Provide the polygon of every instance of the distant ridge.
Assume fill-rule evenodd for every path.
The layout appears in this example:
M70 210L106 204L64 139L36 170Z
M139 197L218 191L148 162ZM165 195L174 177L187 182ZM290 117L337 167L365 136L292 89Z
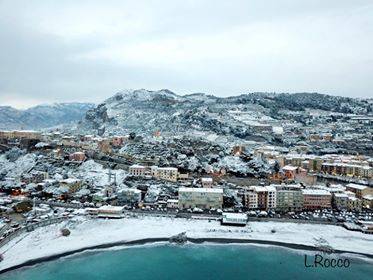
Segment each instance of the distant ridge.
M157 131L174 134L186 133L196 131L214 133L218 135L230 135L246 139L253 134L249 125L229 112L239 110L249 113L258 114L263 117L274 119L278 119L278 112L282 110L297 111L303 112L307 109L315 109L341 113L368 114L372 111L372 104L368 100L334 96L316 93L296 93L292 94L286 93L252 93L226 97L218 97L201 93L196 93L184 95L179 95L167 89L156 91L140 89L136 90L126 90L119 92L94 108L89 110L79 125L79 130L89 133L110 134L134 132L141 134L147 134Z
M9 106L0 106L0 129L41 129L65 124L79 121L89 109L93 108L95 105L91 103L55 103L53 104L45 104L36 106L23 110L16 109Z

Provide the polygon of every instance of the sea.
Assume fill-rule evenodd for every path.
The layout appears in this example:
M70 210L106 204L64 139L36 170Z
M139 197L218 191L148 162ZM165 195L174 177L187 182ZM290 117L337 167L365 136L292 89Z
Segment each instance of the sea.
M261 280L278 279L326 279L330 280L355 279L363 280L373 279L373 263L371 259L358 258L352 256L333 254L331 255L308 251L301 251L274 246L194 244L179 245L159 244L129 247L111 250L86 252L52 261L41 263L32 267L23 268L0 275L0 279L15 280L93 280L98 279L103 280L124 279L129 280L134 279L159 280L172 279L188 280L225 279L257 279ZM321 254L324 259L340 259L344 261L344 267L319 267L305 267L305 256L307 256L307 265L311 265L316 254Z

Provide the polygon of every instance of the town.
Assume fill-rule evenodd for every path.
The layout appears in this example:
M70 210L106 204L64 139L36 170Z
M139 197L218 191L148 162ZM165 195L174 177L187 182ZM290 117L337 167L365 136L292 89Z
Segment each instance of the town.
M308 152L313 146L343 141L329 134L311 134L304 144L286 147L254 142L221 146L203 139L184 136L177 137L163 136L158 132L146 137L141 137L133 133L117 136L80 135L65 133L57 130L46 132L17 130L13 131L0 131L0 172L1 236L0 247L23 232L77 216L84 216L92 218L122 218L126 215L143 215L168 216L192 219L205 219L220 220L223 225L245 225L249 221L271 220L340 225L349 230L358 231L368 234L373 234L373 157L360 154L313 154ZM372 119L363 119L362 125L371 126ZM350 120L355 123L356 118Z

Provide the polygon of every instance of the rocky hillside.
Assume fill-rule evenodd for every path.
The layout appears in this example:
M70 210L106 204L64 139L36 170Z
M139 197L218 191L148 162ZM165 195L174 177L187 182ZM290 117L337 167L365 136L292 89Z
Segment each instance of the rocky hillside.
M40 129L76 122L82 119L82 118L89 109L94 108L95 104L85 103L57 103L59 104L45 105L40 105L24 110L20 110L7 106L0 106L0 129Z
M304 93L288 94L254 93L231 97L221 98L201 93L181 96L168 90L152 91L142 90L128 90L118 93L93 109L89 110L80 124L79 129L83 131L105 135L120 134L132 132L139 134L146 134L158 131L162 133L208 132L218 135L229 135L240 138L251 139L256 134L252 127L252 123L260 124L265 122L275 124L280 121L278 110L290 110L303 111L308 108L346 113L366 113L372 111L372 105L365 100L331 96L319 94ZM257 133L257 137L271 137L271 133Z

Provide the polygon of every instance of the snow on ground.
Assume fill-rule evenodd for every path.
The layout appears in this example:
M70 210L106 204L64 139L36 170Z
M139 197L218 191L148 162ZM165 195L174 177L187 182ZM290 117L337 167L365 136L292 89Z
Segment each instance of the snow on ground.
M116 220L91 219L80 217L75 220L45 227L23 235L13 240L1 249L5 259L0 264L0 270L29 260L70 251L85 247L120 241L129 241L147 238L169 237L185 231L188 237L197 238L229 238L262 240L309 245L313 246L319 244L317 240L323 238L332 248L360 253L366 253L373 254L373 236L347 230L341 227L329 225L306 224L271 222L251 222L245 227L221 226L218 221L190 220L177 218L151 217L128 218ZM70 236L66 237L61 236L60 229L64 227L70 228L71 232ZM276 232L272 233L273 228Z
M31 168L36 164L36 156L33 154L25 154L27 155L20 156L15 162L11 162L6 159L5 155L0 156L0 173L4 173L8 177L18 177Z
M85 162L79 167L79 168L77 172L74 173L74 175L80 178L82 178L90 180L96 185L94 186L104 186L108 185L108 177L109 169L105 169L101 164L97 163L93 160L89 160ZM111 170L112 174L115 174L117 182L121 182L125 179L128 174L123 170Z

